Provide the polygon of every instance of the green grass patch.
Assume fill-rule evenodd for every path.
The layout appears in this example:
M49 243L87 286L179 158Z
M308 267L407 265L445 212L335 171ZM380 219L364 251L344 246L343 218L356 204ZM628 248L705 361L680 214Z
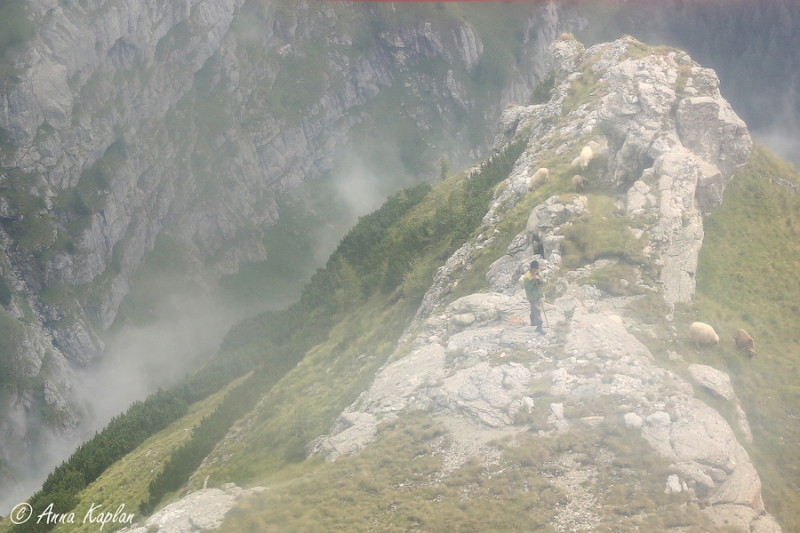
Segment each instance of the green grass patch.
M476 460L471 460L442 482L436 482L441 472L441 456L434 453L434 446L444 438L445 428L423 415L410 415L382 427L377 441L354 457L341 457L333 465L325 465L317 460L304 463L304 475L294 474L293 478L269 480L270 489L242 504L229 514L220 531L375 531L485 531L551 531L548 524L560 495L537 470L538 464L521 459L506 459L503 464L486 468Z
M666 47L653 48L639 41L636 41L629 44L628 45L623 56L626 59L640 59L648 56L654 53L663 53L666 49Z
M553 72L540 81L535 88L531 96L530 104L536 105L548 102L550 99L550 93L555 85L555 73Z
M605 69L601 69L596 72L592 70L593 65L597 62L605 50L601 50L592 57L586 60L577 67L582 76L572 81L569 92L564 101L562 107L562 112L565 116L570 113L589 100L592 93L600 86L599 81L605 73Z
M4 165L12 165L14 155L16 154L17 148L12 142L10 132L0 127L0 162L4 163ZM0 79L1 84L4 80Z
M575 468L594 471L581 485L597 497L592 510L599 518L598 531L642 531L651 533L682 526L687 531L723 532L705 517L696 503L689 502L686 494L664 494L666 476L677 472L667 459L657 456L637 432L625 430L612 423L592 430L576 430L553 436L536 436L524 432L494 443L501 456L498 462L487 466L475 457L448 475L443 475L440 448L449 446L447 430L425 414L412 413L380 427L377 439L355 456L342 456L333 464L323 464L318 458L286 469L261 480L269 489L238 504L227 516L220 531L341 531L345 532L380 531L556 531L553 519L566 502L567 493L549 480L565 474L564 458Z
M115 173L116 167L122 163L126 157L124 143L120 140L109 146L102 158L98 159L91 167L82 173L76 188L76 192L83 204L90 213L100 212L105 207L105 196ZM80 215L84 213L75 213Z
M10 304L12 300L12 291L4 277L0 275L0 305L6 306Z
M286 119L292 124L298 124L306 114L309 108L321 98L326 91L325 74L328 67L327 53L322 36L302 41L302 46L292 55L280 61L280 69L267 96L267 102L274 113L278 116Z
M40 143L44 141L49 136L55 132L55 130L46 120L42 125L37 128L36 135L34 139L34 143Z
M54 279L45 287L39 293L39 299L42 304L55 307L65 312L69 315L78 310L76 289L60 280Z
M723 204L704 220L705 237L699 260L697 275L697 295L695 309L681 317L685 326L695 319L710 323L720 336L720 345L708 350L687 349L692 357L728 372L749 419L755 440L748 450L762 479L762 492L767 507L786 531L800 530L800 468L800 449L796 444L800 438L800 336L800 286L796 283L800 260L800 196L777 184L779 178L800 186L800 173L756 143L746 164L726 189ZM757 356L752 359L736 348L731 338L737 328L745 328L755 340ZM687 329L679 329L682 337Z
M595 286L604 292L613 296L627 296L636 293L636 286L637 276L633 266L623 263L620 263L595 271L590 277L579 280L580 284L590 284Z
M602 258L611 257L620 258L636 264L644 262L642 251L643 245L641 239L636 239L630 229L631 218L614 217L614 199L608 196L589 194L589 210L570 224L561 228L561 234L566 237L561 243L562 260L561 267L563 271L575 269Z
M14 218L6 218L0 219L0 223L11 238L15 240L18 248L26 250L41 251L54 243L57 235L55 222L50 214L46 209L45 199L37 194L35 185L38 175L35 173L25 174L15 169L7 172L8 178L0 189L0 194L6 199L15 215Z
M99 159L89 168L83 171L76 186L59 191L53 202L56 212L62 220L67 221L64 225L67 235L56 241L50 243L52 249L47 251L47 259L62 251L73 253L77 251L73 240L80 236L82 232L88 228L92 220L92 215L103 210L110 185L118 168L126 159L126 150L123 142L118 140L107 148L103 156Z
M139 502L146 498L148 485L164 468L165 463L170 454L191 438L193 429L205 418L211 415L227 394L246 378L242 377L232 382L223 389L190 407L187 414L164 429L146 440L134 450L113 465L77 495L78 502L72 511L76 517L76 524L63 524L56 527L53 531L81 533L97 530L97 525L89 523L83 524L82 520L93 503L103 505L102 510L114 512L120 505L125 504L125 513L139 513L138 508Z

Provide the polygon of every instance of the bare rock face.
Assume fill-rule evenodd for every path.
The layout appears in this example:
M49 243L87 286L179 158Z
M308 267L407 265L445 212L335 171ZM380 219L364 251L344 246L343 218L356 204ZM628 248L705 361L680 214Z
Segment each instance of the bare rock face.
M553 43L548 64L558 80L549 103L506 110L496 142L499 150L522 126L529 130L528 145L484 217L480 234L459 250L438 273L415 319L399 342L399 349L411 345L411 353L380 370L372 387L346 410L331 430L306 449L333 461L341 453L360 450L376 437L377 421L410 410L422 410L452 426L463 423L496 436L528 429L523 416L537 406L530 387L547 388L554 399L547 408L549 433L616 423L641 434L657 454L670 459L680 473L665 480L667 492L685 492L705 504L709 519L719 524L737 525L748 531L781 531L761 501L761 482L747 454L723 416L695 397L693 385L658 365L650 351L629 330L657 337L625 309L628 303L646 293L660 293L666 302L691 301L698 254L703 240L702 217L720 204L723 192L734 171L745 162L751 143L747 130L719 94L716 76L677 51L640 54L642 45L629 38L585 50L567 38ZM590 142L596 159L588 165L593 186L614 199L616 220L629 221L628 230L640 253L631 269L637 279L624 280L628 295L611 295L585 281L623 262L623 258L605 257L567 272L559 271L566 229L593 210L586 197L564 194L548 198L532 209L525 230L512 238L505 252L485 272L490 292L467 295L444 306L449 289L473 266L472 253L497 239L496 225L526 194L530 169L539 168L544 160L566 164ZM529 308L519 279L534 257L546 282L559 272L553 303L543 303L549 326L543 336L527 325ZM736 398L727 375L705 364L687 368L698 384L733 402ZM571 84L590 73L597 81L591 98L566 110ZM583 405L582 415L573 419L565 405ZM657 279L647 279L641 271L657 266ZM746 415L738 406L740 429L747 426Z
M67 359L77 366L86 366L102 354L105 345L91 328L87 328L82 321L76 321L75 323L65 328L57 329L53 329L53 340Z
M575 39L564 36L554 42L549 48L546 63L547 71L555 73L556 82L560 83L575 71L576 66L573 60L582 55L585 51L585 47Z
M720 197L712 209L721 203L722 192L737 168L744 164L751 147L746 125L721 98L717 88L713 86L718 84L712 71L701 69L692 69L692 75L700 77L707 87L703 92L708 95L683 98L679 103L676 114L677 126L682 143L702 160L717 167L726 182L718 191ZM703 191L710 196L713 191Z
M35 242L22 245L0 227L0 275L14 292L5 310L28 323L16 375L38 378L37 390L26 391L67 424L51 431L59 436L76 428L84 410L63 371L64 365L77 369L93 365L106 349L98 333L112 325L133 276L160 234L168 233L209 279L237 273L241 263L263 261L271 251L264 249L263 232L279 219L276 196L306 180L330 172L356 124L382 127L363 105L393 85L414 101L424 92L426 106L402 111L422 131L429 131L432 119L441 121L453 139L464 135L454 117L469 113L496 118L510 101L524 101L544 71L544 52L559 32L572 26L554 4L532 7L519 68L486 106L475 98L466 77L482 58L484 46L477 31L467 23L445 28L424 20L387 25L370 50L360 51L352 43L358 28L352 17L371 16L359 7L299 1L279 8L273 3L259 3L258 23L248 18L243 0L207 0L154 4L128 0L106 4L38 0L27 3L36 32L26 47L9 60L14 70L13 82L4 85L0 99L0 130L5 148L0 156L0 186L11 189L26 202L0 195L0 218L12 222L39 218L44 228ZM286 68L317 53L317 39L324 39L323 70L313 66L318 83L303 85L305 103L282 106L268 90L295 76ZM17 465L10 439L32 453L36 446L14 420L36 409L0 403L0 428L8 417L9 434L0 435L0 461ZM415 66L429 58L449 65L445 77L415 72ZM484 157L476 147L449 151L449 160L460 165ZM53 354L52 370L42 370L45 351ZM77 190L93 194L88 206ZM35 212L24 212L24 205L36 205Z
M148 518L142 526L135 525L118 530L127 533L190 533L210 531L217 529L221 524L225 515L236 503L241 498L267 490L263 487L256 487L246 490L241 489L232 483L228 483L219 488L205 489L192 493L178 501L168 505Z
M707 365L693 364L687 367L694 380L711 391L727 400L733 400L735 396L729 376L725 373Z

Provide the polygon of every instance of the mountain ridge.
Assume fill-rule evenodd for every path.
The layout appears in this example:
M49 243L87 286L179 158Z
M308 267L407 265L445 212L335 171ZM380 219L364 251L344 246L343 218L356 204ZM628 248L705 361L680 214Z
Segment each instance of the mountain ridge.
M448 502L447 477L462 476L465 468L500 479L504 471L532 463L509 463L498 458L570 431L580 442L592 432L601 449L561 441L537 460L559 467L548 479L560 491L553 515L532 521L557 532L582 527L592 530L625 530L629 528L681 531L694 527L781 531L776 521L764 510L759 479L738 439L752 440L742 407L733 426L696 396L695 384L712 394L728 395L715 384L724 372L693 366L691 382L663 368L641 340L655 344L662 334L674 345L680 335L672 322L689 302L695 288L679 281L695 272L700 245L687 247L696 254L670 265L658 260L688 233L702 241L702 217L720 204L723 188L746 158L740 153L733 164L724 157L693 163L694 159L735 152L740 143L750 149L743 123L720 112L718 119L732 125L716 142L685 127L681 138L690 144L701 138L710 143L688 151L671 129L678 120L688 125L691 105L707 106L716 89L713 73L692 65L683 52L669 49L648 49L630 38L584 50L567 36L550 48L567 70L556 82L550 113L545 105L508 109L504 123L530 141L507 180L495 189L494 199L480 229L439 268L415 321L408 326L397 350L378 371L375 382L338 418L329 435L317 439L307 450L332 458L372 450L375 437L411 435L416 456L435 463L390 486L394 495L421 490L431 502ZM658 126L646 143L611 138L588 171L590 195L565 193L577 164L573 159L595 128L582 129L593 120L592 109L605 109L661 68L678 70L681 62L689 64L701 87L688 92L682 119L675 107L649 99L624 101L674 117L660 122L624 113L629 118ZM279 394L260 406L266 417L257 410L238 424L195 474L193 484L254 479L233 462L257 463L258 444L269 446L259 428L281 403ZM639 432L652 451L673 463L661 465L663 478L647 489L622 483L640 498L623 503L586 492L586 482L623 466L619 439ZM552 287L556 302L546 305L552 332L541 338L513 321L528 314L516 278L534 254L533 232L543 244L544 274L559 275ZM271 521L253 517L262 506L282 506L272 488L243 503L225 528L271 529ZM572 126L546 119L558 115L574 89L600 60L604 73L593 78L588 99L571 108ZM564 244L578 237L570 228L591 215L598 247L570 252ZM391 490L366 469L354 500L339 500L346 508ZM363 518L390 527L413 530L425 524L426 517L390 514ZM530 174L550 153L551 182L528 193ZM337 513L315 517L299 509L295 510L317 527L334 527ZM609 219L634 220L652 214L646 226L625 229L608 223ZM677 73L662 77L649 94L670 95L664 85L680 83ZM615 91L603 92L603 75L630 76ZM601 137L620 130L615 113L606 113ZM604 232L631 232L624 249L617 241L603 242ZM311 357L290 373L298 376L325 361ZM494 497L479 488L488 482L475 479L477 501ZM610 157L613 151L631 150L634 161ZM468 288L484 275L485 294ZM491 231L494 226L523 228L522 233ZM164 516L155 514L144 526L155 527ZM666 321L666 334L648 320ZM680 354L671 349L668 361L683 361ZM424 413L410 423L406 411ZM431 431L431 417L444 427ZM619 200L605 200L616 188ZM501 257L479 253L488 247ZM463 507L465 514L448 520L471 520ZM555 130L559 135L552 144L546 141ZM684 87L697 83L688 75ZM299 492L292 497L310 504ZM671 231L673 239L658 240ZM639 127L626 130L641 135Z
M684 375L691 350L678 328L690 313L693 285L681 282L698 268L696 255L669 265L655 262L686 233L696 236L700 213L722 198L721 184L732 178L734 163L713 171L694 160L726 151L688 150L670 132L678 115L659 123L652 143L586 137L597 132L547 119L567 109L572 121L585 126L602 97L622 95L625 104L656 108L660 101L641 97L642 80L604 95L602 76L624 63L638 67L615 73L635 80L642 73L691 62L681 51L650 49L630 39L586 50L566 36L552 48L566 68L554 92L555 105L512 108L505 113L500 140L518 135L544 141L531 143L517 159L508 179L494 187L489 214L442 268L425 264L436 282L415 323L407 323L417 308L407 304L406 318L392 327L402 349L389 339L348 339L348 334L383 329L384 295L337 329L301 363L261 405L266 417L254 413L234 428L192 479L193 490L234 479L245 484L271 478L270 488L248 498L222 524L222 530L338 527L410 530L443 527L565 530L714 530L781 531L760 502L760 482L746 457L747 433L740 414L727 421L707 406L718 402L724 412L738 406L715 398L713 382ZM265 447L263 421L288 413L290 417L272 427L292 430L301 442L321 422L313 420L314 384L355 373L365 374L354 388L367 386L373 368L388 387L368 390L338 419L327 440L350 431L352 450L364 449L352 459L345 456L326 467L317 458L288 467L279 460L266 469L242 470L242 463L259 464L257 455L242 456L242 442ZM554 303L546 306L553 328L543 340L511 320L528 314L515 281L535 250L529 235L535 232L543 244L545 271L558 278L551 286ZM597 158L582 172L592 180L584 195L569 192L575 157L593 139L598 145ZM547 185L528 193L530 173L546 160L552 174ZM140 530L187 530L168 523L167 508L147 520ZM702 91L714 93L714 73L692 67ZM711 146L735 146L746 134L733 119L728 140ZM469 419L460 427L430 417L447 411ZM391 294L400 303L408 283L416 282L413 268ZM646 227L622 227L613 220L628 220L653 214ZM681 95L692 103L708 105L702 93ZM517 435L508 441L491 429L504 426ZM678 86L680 75L658 79L660 86ZM678 463L660 463L647 447ZM612 114L603 137L618 130ZM610 158L614 151L631 150L627 158ZM660 242L652 237L669 233L678 238ZM643 130L629 126L621 130L638 137ZM365 423L376 427L351 438ZM611 487L610 491L586 491L587 486ZM568 242L597 244L569 249ZM687 181L707 190L683 189ZM335 502L316 510L311 502ZM671 116L672 106L661 105L661 112ZM622 243L607 236L624 232ZM677 143L658 143L659 134ZM474 428L479 419L489 430ZM623 316L623 326L609 316ZM582 102L580 83L588 90ZM667 289L668 275L677 280ZM671 291L672 303L661 295ZM424 414L403 415L405 409ZM664 226L663 218L679 226Z

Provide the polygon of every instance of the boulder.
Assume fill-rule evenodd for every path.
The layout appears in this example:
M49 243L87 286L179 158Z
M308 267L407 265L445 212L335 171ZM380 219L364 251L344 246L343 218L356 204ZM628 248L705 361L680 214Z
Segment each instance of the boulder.
M220 488L203 489L188 495L176 502L169 504L149 517L141 527L137 525L120 529L120 533L151 533L155 531L162 533L198 533L217 529L222 523L224 516L236 503L240 498L267 490L263 487L254 487L245 491L232 483L226 483Z
M624 420L625 424L628 429L641 429L643 424L643 419L636 413L631 412L624 415Z
M687 367L693 379L706 388L717 395L727 400L733 400L735 396L729 376L725 373L707 365L697 364L693 364Z

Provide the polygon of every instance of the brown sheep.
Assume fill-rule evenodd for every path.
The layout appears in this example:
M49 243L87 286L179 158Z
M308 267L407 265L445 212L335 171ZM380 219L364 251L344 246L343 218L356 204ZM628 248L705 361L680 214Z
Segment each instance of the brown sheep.
M579 175L575 175L572 179L572 185L575 191L578 192L583 191L584 188L588 181L587 179Z
M738 348L746 350L750 358L756 355L754 347L754 341L750 335L743 329L738 329L735 334L733 339L735 342Z

